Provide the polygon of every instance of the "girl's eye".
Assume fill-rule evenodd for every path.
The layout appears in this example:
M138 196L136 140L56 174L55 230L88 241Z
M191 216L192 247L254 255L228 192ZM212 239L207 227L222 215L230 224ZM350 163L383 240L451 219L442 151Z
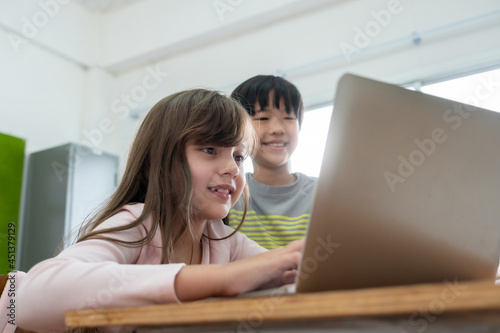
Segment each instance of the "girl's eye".
M270 119L266 117L255 117L254 120L260 121L264 121Z
M213 155L216 153L215 148L211 147L205 147L201 149L203 152L208 154Z
M243 163L246 157L247 156L240 155L236 155L234 158L237 163L239 164Z

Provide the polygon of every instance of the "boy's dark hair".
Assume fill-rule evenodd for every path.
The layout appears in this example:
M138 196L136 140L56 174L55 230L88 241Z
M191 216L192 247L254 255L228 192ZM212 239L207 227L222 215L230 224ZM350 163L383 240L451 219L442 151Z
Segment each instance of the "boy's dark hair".
M272 75L257 75L245 81L235 88L231 95L231 97L237 100L247 111L251 116L255 116L255 104L258 103L262 108L268 105L278 108L281 97L283 97L287 114L289 114L293 111L299 122L300 128L303 117L303 104L301 95L297 87L284 78ZM268 101L269 92L274 91L274 101Z

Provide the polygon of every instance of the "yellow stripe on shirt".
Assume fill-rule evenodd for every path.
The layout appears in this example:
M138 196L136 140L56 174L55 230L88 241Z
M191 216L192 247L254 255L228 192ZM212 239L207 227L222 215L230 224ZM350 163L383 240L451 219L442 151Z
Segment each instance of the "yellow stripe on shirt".
M255 211L248 211L240 231L264 247L270 249L283 246L294 240L302 238L305 235L310 217L310 214L305 214L295 217L276 215L257 215ZM229 224L232 228L236 228L241 221L243 215L242 211L232 209L230 212Z

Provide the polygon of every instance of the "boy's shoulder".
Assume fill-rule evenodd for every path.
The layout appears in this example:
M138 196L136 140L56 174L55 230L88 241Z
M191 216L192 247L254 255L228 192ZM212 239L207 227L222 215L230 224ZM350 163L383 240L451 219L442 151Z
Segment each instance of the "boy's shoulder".
M310 176L307 175L299 172L297 172L293 174L295 174L297 178L297 182L299 182L303 184L313 184L313 185L317 184L319 179L318 177Z
M250 194L252 198L252 193L256 195L267 197L268 196L281 195L279 194L286 195L291 194L299 191L302 192L309 192L314 190L318 183L318 177L309 176L305 174L297 172L298 173L293 173L297 179L293 184L281 186L276 186L268 185L261 183L254 178L251 173L246 173L247 183L250 190Z
M296 173L292 173L297 177L297 179L296 183L302 184L306 183L310 183L314 184L318 182L319 177L310 176L303 173L298 172L294 172ZM251 172L247 172L245 175L247 183L250 184L254 183L259 184L261 184L255 179L254 179Z

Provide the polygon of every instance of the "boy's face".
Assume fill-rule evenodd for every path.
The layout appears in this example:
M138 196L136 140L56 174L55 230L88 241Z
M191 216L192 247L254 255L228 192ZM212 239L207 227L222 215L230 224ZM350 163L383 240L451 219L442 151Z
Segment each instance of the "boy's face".
M298 120L294 112L286 113L284 101L282 97L278 108L268 105L262 108L257 102L255 105L255 114L253 117L253 126L260 140L260 147L256 155L254 156L253 161L258 166L271 169L287 165L290 158L296 147L298 142L299 126ZM274 94L271 90L269 94L268 101L274 101Z

